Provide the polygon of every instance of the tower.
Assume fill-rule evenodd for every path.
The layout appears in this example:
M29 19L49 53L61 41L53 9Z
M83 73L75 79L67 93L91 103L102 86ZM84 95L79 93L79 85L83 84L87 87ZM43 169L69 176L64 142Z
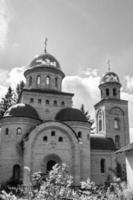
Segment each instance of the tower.
M123 146L127 145L129 142L129 135L128 114L128 103L126 100L122 100L120 97L120 92L121 84L119 78L117 74L113 72L107 72L102 78L100 82L99 88L101 93L101 99L95 106L96 120L97 134L100 134L113 139L115 144L115 148L118 149Z

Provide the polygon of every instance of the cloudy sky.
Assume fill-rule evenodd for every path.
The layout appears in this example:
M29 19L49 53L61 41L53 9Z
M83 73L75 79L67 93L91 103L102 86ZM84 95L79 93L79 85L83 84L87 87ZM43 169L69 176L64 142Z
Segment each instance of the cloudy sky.
M129 100L129 113L131 134L132 136L133 124L133 70L132 66L133 62L133 25L132 21L133 17L133 0L24 0L0 0L0 97L4 94L9 85L15 87L16 83L23 79L23 72L28 66L34 56L43 52L44 46L44 41L47 36L48 40L48 44L47 51L55 56L59 61L66 76L63 83L63 90L75 93L74 104L75 107L80 107L81 103L85 104L86 110L89 110L92 115L94 114L93 105L100 100L98 85L101 78L108 70L107 62L110 58L111 70L118 74L123 85L121 92L123 99Z

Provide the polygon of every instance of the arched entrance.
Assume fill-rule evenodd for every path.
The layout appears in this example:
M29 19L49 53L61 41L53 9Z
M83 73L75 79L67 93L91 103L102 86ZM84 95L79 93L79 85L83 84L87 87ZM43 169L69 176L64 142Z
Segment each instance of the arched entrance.
M58 163L55 162L57 161L51 160L50 159L47 163L46 169L47 173L52 170L53 166Z

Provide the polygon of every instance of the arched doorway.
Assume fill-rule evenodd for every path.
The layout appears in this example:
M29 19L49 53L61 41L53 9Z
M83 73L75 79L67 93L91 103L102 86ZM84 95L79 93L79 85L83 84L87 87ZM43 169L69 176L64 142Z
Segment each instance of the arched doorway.
M46 169L47 173L52 170L53 166L58 163L54 160L49 160L47 163Z

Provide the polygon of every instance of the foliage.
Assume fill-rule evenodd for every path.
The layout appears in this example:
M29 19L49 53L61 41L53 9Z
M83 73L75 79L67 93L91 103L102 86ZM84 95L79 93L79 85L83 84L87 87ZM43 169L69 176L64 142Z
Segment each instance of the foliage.
M94 122L94 120L92 120L90 114L89 116L89 111L85 111L85 109L84 104L82 104L80 109L81 111L86 117L89 123L90 121L91 125L92 126Z
M17 83L16 90L17 100L18 100L21 93L25 85L25 84L22 80L18 85Z

